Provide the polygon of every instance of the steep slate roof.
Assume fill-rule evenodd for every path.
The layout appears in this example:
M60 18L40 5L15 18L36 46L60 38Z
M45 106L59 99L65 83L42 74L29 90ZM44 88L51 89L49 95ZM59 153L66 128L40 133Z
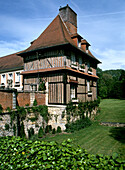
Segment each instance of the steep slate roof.
M9 71L14 70L23 69L24 61L23 63L23 58L22 57L17 55L18 54L21 52L24 52L22 51L19 52L5 56L0 58L0 73L5 72L11 70Z
M85 53L90 56L96 60L98 61L96 62L101 62L98 60L90 53L87 54L84 50L77 47L74 41L71 37L75 35L70 35L68 30L61 18L60 15L57 15L57 16L43 32L36 40L32 41L31 46L25 50L22 54L25 53L38 50L41 49L43 49L49 47L57 46L59 45L70 44L79 50ZM76 33L78 37L78 35L81 37L80 35Z

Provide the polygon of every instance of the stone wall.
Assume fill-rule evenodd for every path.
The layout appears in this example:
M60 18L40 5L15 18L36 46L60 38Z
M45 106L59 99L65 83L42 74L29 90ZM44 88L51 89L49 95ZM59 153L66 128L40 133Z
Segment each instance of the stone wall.
M13 121L11 125L11 121L10 114L12 114L7 112L0 115L0 136L14 136L14 134L13 127L15 123L15 126L17 126L17 124L16 120ZM27 113L25 120L23 121L24 125L24 130L27 138L28 136L28 130L31 128L35 129L34 130L34 134L38 134L39 129L42 125L43 128L43 120L42 115L41 117L38 113L38 119L33 121L31 121L31 118L33 118L36 116L32 113L28 114ZM5 124L9 125L9 129L6 130L5 126L7 125ZM48 125L46 124L44 120L44 126ZM17 133L17 127L16 128L16 135Z
M65 124L67 123L66 116L63 119L62 117L62 113L65 112L66 106L62 105L59 106L55 105L50 105L49 104L48 109L49 114L50 112L51 118L47 124L53 126L51 127L57 129L58 126L60 126L62 131L64 131L66 129ZM33 127L35 135L36 134L38 134L39 129L41 126L45 128L46 124L47 125L40 114L38 114L38 119L31 120L32 118L36 118L35 117L34 113L28 113L26 116L25 120L23 121L24 125L24 127L25 133L27 138L28 136L28 130ZM10 114L12 113L5 112L7 113L2 113L0 116L0 136L12 136L14 135L13 128L14 123L11 127L10 121L11 123ZM96 114L97 108L96 109L92 111L91 116L92 119L94 114L95 115ZM8 124L9 124L9 130L5 130L5 125ZM74 118L72 119L71 117L71 120L74 120L74 121L79 118L78 117L76 118L75 116L75 120ZM86 116L90 117L90 113L88 113L88 115L85 114L85 116ZM15 120L15 125L17 125Z
M14 135L13 130L10 124L11 119L10 118L10 114L6 113L8 114L4 114L0 115L0 136L13 136ZM9 125L9 130L6 130L5 127L6 124Z
M58 126L62 127L61 128L61 130L65 130L66 129L65 126L66 122L66 118L63 118L62 120L62 112L65 111L66 106L60 106L54 105L56 106L48 106L48 111L51 115L51 119L48 123L48 124L53 126L51 127L57 129Z

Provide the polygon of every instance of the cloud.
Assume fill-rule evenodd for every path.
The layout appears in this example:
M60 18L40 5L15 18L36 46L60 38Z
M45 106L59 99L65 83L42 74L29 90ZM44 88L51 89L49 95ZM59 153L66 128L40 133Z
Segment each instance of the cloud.
M4 41L0 41L0 57L11 54L17 52L21 51L25 49L29 46L29 43L17 41L9 42Z
M103 50L97 49L92 49L91 51L93 52L102 63L102 64L99 65L99 66L102 70L117 69L125 69L125 50L115 51L117 50L111 49L107 49Z
M105 16L109 15L107 16L112 15L124 14L125 12L125 11L115 11L117 12L104 13L100 14L102 13L98 14L87 15L81 16L81 15L78 17L86 17L84 18L89 17L94 17Z
M50 18L44 19L46 18L31 18L23 19L10 16L2 15L0 17L1 24L0 31L0 37L3 37L3 39L8 39L8 41L11 40L16 39L14 40L29 41L29 42L37 38L50 22L51 20Z

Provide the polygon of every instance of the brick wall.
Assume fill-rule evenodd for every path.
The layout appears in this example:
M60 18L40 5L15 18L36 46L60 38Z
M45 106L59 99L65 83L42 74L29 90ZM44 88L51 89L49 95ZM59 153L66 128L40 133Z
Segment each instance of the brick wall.
M17 92L16 91L10 90L0 90L0 103L5 111L8 108L6 107L10 107L10 109L12 109L13 99L13 92ZM23 105L23 107L27 105L26 104L32 105L31 104L31 92L18 92L17 99L17 105L22 107ZM35 98L37 101L38 105L45 105L45 95L47 94L40 92L35 92Z
M43 93L37 92L39 93L35 93L35 98L37 101L38 105L45 105L45 94Z
M26 106L24 105L29 104L30 106L31 102L30 95L31 97L30 92L19 92L17 97L17 101L19 106ZM44 105L45 103L45 93L37 92L35 92L35 98L37 101L38 105Z
M17 103L19 106L23 106L23 107L27 104L31 105L30 104L30 93L28 92L18 92L17 99Z
M4 110L8 108L6 107L10 107L12 110L12 100L13 98L12 93L14 92L10 91L0 91L0 103L2 106Z

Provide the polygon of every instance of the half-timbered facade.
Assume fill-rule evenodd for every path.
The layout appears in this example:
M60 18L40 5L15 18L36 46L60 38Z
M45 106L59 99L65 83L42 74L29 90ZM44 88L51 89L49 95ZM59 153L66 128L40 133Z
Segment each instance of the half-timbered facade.
M59 13L56 17L39 37L31 43L31 46L22 53L18 54L23 57L24 61L24 71L22 71L23 79L24 90L32 90L37 91L39 90L40 80L46 83L48 91L48 104L53 104L62 105L66 104L71 100L74 102L96 100L97 81L98 77L97 78L96 71L97 65L101 62L95 58L91 53L89 49L90 44L81 36L77 32L77 15L68 5L59 9Z

